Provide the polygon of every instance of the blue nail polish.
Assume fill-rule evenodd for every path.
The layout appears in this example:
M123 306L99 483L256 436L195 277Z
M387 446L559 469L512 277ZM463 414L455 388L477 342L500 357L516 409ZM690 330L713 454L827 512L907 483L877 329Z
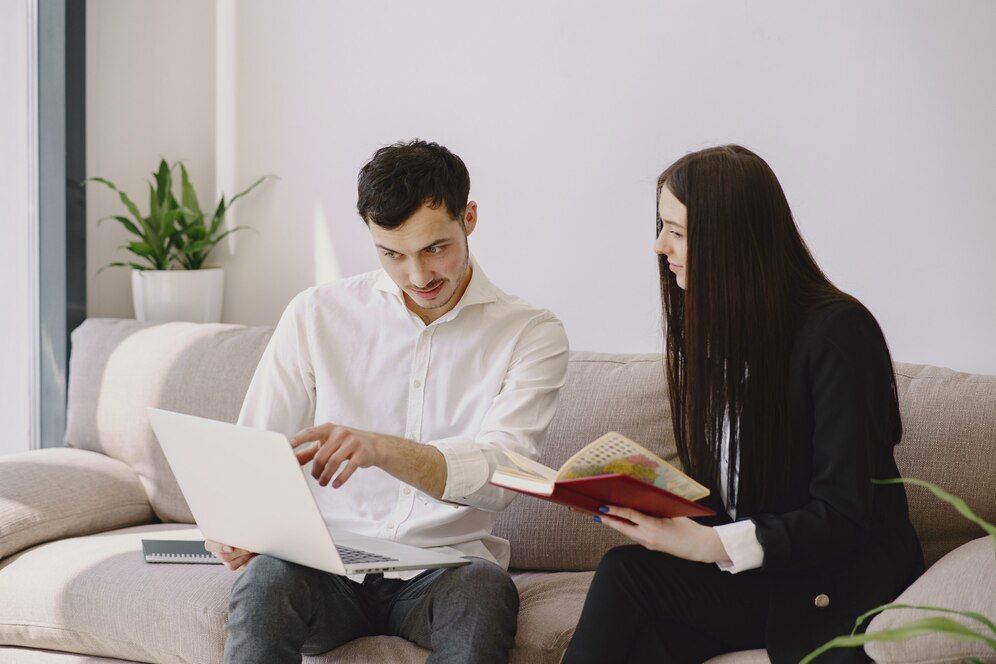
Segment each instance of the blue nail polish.
M608 513L608 507L604 505L603 505L598 508L600 512L604 513Z
M596 515L596 516L593 517L595 522L600 523L601 523L601 517Z

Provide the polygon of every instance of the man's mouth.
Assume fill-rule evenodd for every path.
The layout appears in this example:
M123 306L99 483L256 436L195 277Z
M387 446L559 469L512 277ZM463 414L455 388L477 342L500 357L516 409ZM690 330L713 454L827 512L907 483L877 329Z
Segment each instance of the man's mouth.
M431 299L437 295L441 289L444 283L441 279L438 284L433 287L429 289L420 289L412 288L411 290L417 294L421 297L427 299Z

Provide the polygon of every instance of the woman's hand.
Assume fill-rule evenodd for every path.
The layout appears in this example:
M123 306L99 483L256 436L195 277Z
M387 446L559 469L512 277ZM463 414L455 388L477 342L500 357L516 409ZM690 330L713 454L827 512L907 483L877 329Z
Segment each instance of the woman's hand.
M720 538L713 528L698 523L687 517L665 518L654 518L629 508L613 506L604 506L599 510L604 514L620 517L629 521L634 525L613 518L595 517L596 520L620 532L637 543L651 550L659 551L692 561L705 562L716 562L728 560L728 556Z

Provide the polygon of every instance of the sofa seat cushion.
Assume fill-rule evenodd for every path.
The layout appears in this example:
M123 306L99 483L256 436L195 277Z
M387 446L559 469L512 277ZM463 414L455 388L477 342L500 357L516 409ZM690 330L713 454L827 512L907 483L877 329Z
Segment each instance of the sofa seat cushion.
M0 644L78 653L130 661L216 664L222 660L229 591L237 575L218 565L146 564L141 554L141 538L200 539L197 528L182 524L152 524L46 543L20 552L0 563ZM530 573L514 574L521 598L519 626L513 662L558 662L576 626L592 572ZM428 652L406 641L391 637L371 637L356 641L330 653L304 659L311 664L371 661L423 663Z

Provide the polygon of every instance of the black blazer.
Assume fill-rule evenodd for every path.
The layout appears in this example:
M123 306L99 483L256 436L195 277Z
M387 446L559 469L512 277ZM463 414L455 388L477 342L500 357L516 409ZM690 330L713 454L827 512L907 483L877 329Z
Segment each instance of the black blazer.
M789 368L790 412L794 450L791 486L760 509L737 517L753 519L764 556L762 569L743 573L757 573L769 578L771 591L766 643L772 663L793 662L832 638L850 632L858 615L880 604L892 601L924 571L921 548L909 519L905 490L902 485L874 485L870 480L899 477L890 438L891 366L884 338L874 317L859 303L829 305L816 311L802 324L793 347ZM867 661L861 649L833 649L817 661L822 662ZM726 515L720 502L716 513Z

